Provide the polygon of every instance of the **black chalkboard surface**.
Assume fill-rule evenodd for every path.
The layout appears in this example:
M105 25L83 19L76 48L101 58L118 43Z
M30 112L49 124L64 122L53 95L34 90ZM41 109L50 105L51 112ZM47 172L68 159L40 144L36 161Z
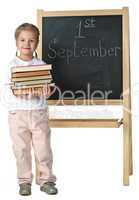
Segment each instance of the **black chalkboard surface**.
M111 99L120 99L123 85L122 84L123 80L122 79L122 15L111 15L107 16L71 16L43 17L42 22L42 58L47 64L51 63L53 67L52 75L55 83L60 88L61 94L63 94L62 98L68 99L75 98L73 99L80 98L91 99L89 98L104 99L106 98ZM56 91L54 95L50 99L56 99L60 98L60 92Z

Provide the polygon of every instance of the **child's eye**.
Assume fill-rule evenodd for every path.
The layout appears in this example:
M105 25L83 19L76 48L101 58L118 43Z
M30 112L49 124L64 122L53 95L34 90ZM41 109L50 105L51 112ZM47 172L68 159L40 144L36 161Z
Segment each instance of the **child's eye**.
M20 40L23 42L26 40L22 39Z
M30 40L31 43L36 42L34 40Z

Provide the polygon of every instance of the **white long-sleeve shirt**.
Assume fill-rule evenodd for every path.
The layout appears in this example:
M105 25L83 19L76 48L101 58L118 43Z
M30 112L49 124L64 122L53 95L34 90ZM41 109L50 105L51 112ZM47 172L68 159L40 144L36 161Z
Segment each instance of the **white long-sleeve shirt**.
M36 58L34 58L29 61L24 61L17 57L16 57L10 62L9 66L6 79L6 83L3 89L2 95L3 95L2 100L4 104L8 109L9 111L22 110L29 110L42 109L46 109L47 105L47 101L46 98L36 96L29 98L24 98L18 97L14 95L13 94L11 89L10 88L9 84L11 81L11 67L25 66L36 65L41 65L46 63L41 60Z

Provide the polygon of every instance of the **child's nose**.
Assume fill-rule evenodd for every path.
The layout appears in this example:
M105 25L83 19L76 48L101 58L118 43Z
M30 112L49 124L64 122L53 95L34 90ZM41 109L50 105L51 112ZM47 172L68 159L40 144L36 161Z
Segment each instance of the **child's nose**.
M29 46L30 46L30 41L26 41L26 45Z

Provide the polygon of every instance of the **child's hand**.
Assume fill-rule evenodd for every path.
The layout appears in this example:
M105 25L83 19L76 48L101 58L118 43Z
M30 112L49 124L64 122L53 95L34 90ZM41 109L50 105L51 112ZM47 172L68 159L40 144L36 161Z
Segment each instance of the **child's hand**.
M30 97L37 96L42 96L43 95L42 90L42 88L30 88L29 95Z
M44 97L48 98L54 93L56 88L54 87L52 90L52 86L51 88L48 84L44 86L42 90L43 94Z
M39 88L32 88L31 95L34 96L38 96L46 98L50 97L55 91L55 86L52 90L51 88L53 87L51 87L47 84L45 85L41 88L37 89Z

